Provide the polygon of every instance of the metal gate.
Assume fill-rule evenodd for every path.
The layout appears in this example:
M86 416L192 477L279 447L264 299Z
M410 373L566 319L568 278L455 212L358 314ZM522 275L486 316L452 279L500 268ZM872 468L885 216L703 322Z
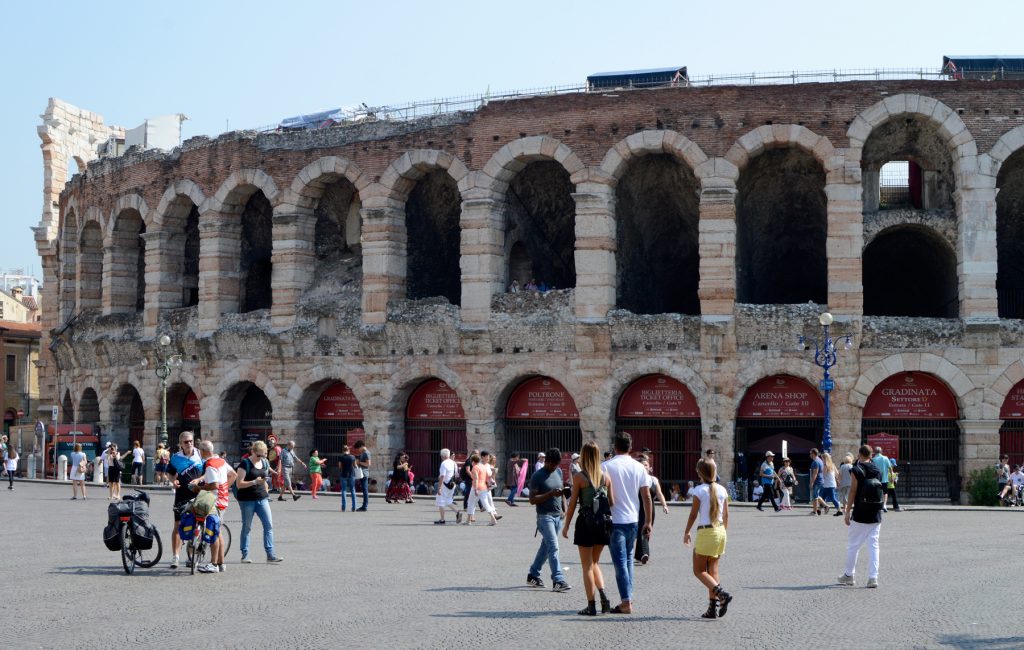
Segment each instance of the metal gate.
M563 477L568 481L568 475L565 470L568 466L573 452L578 452L582 446L582 432L578 420L557 419L553 420L505 418L504 423L505 427L506 455L516 451L520 452L520 457L528 459L528 475L532 473L539 452L556 446L562 453Z
M661 481L663 491L667 494L672 483L679 483L685 494L685 482L692 480L697 482L696 464L701 454L701 420L697 418L680 419L618 418L616 422L616 433L628 432L632 436L634 452L646 447L652 449L653 472Z
M443 448L449 449L453 455L466 453L467 441L465 419L406 419L405 451L408 455L411 468L415 475L427 479L430 483L437 476L440 462L439 452Z
M1024 420L1005 420L1000 429L1000 455L1005 454L1009 455L1009 462L1011 466L1015 464L1020 465L1024 465Z
M791 434L794 439L813 441L815 447L819 448L824 429L824 418L738 418L736 422L735 465L735 475L737 479L743 479L746 484L747 499L751 498L753 489L756 484L759 467L764 458L760 451L753 453L749 449L752 444L778 434ZM787 451L798 482L793 494L794 501L801 502L809 501L809 449L797 449L795 445ZM782 467L781 458L776 457L776 470Z
M868 434L888 433L900 436L899 445L897 495L899 499L948 499L955 502L959 500L961 481L959 465L960 431L956 419L939 420L863 419L862 424L862 442L866 442Z

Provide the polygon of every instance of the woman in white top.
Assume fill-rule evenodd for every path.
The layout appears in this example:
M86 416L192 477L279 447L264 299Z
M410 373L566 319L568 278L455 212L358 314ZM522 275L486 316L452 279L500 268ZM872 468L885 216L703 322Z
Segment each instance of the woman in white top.
M697 523L697 536L693 554L693 573L707 587L709 595L709 608L701 617L706 618L723 617L733 596L722 589L719 579L719 561L725 550L728 524L728 503L726 489L715 482L717 467L712 459L700 459L697 464L697 473L703 482L693 490L693 501L684 536L684 544L689 546L691 542L691 528Z
M4 466L8 476L9 482L9 490L13 490L13 480L15 472L16 474L19 457L17 450L12 442L8 443L4 457Z
M132 458L132 483L136 485L142 485L143 479L143 474L145 462L145 453L139 440L133 441Z
M70 475L73 493L72 500L77 499L78 490L81 489L83 499L87 499L85 485L85 475L88 463L86 454L82 452L82 446L79 442L74 445L74 450L70 456Z

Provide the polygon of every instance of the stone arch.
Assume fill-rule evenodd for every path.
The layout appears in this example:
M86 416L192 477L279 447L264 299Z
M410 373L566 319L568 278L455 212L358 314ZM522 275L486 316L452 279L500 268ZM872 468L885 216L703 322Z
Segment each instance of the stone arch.
M810 154L820 163L826 174L826 182L842 181L843 158L837 154L833 145L827 137L817 134L803 126L790 124L764 125L746 133L735 142L723 158L740 170L744 169L752 159L770 149L793 147L798 148Z
M120 197L110 215L104 254L105 285L109 290L108 300L110 312L139 312L143 311L146 295L145 277L146 273L145 244L143 238L147 230L148 208L142 198L135 194Z
M956 251L942 235L928 226L915 224L902 224L889 227L879 233L865 246L862 256L864 316L886 316L955 318L959 312Z
M590 401L580 411L587 410L590 419L596 420L603 414L610 424L615 418L615 409L623 392L637 379L652 374L662 374L677 380L688 388L697 400L702 416L712 410L713 406L711 390L703 379L692 367L674 362L667 359L636 359L616 367L611 374L590 397Z
M78 252L77 267L77 297L76 304L78 310L102 308L103 298L104 255L103 250L103 225L94 218L88 218L89 212L87 212L87 219L81 224L77 248Z
M168 186L164 192L153 216L154 230L163 230L168 226L167 220L183 219L187 213L182 213L182 198L189 200L198 209L206 203L207 198L198 184L189 179L181 179Z
M416 149L408 151L391 163L381 176L378 184L386 198L396 207L403 206L416 182L432 170L444 170L458 185L460 192L465 192L468 188L471 177L465 164L455 156L444 151Z
M584 393L574 373L562 367L542 362L530 362L527 366L508 366L497 372L478 395L478 404L480 412L499 421L505 417L505 406L512 392L524 381L533 377L544 376L557 380L569 392L581 413L581 424L583 420L582 404L588 404L582 398Z
M546 136L532 136L512 141L504 145L487 161L482 170L483 178L477 178L476 183L483 186L494 198L501 198L513 178L528 165L533 162L548 160L556 162L568 173L572 182L577 185L587 173L586 167L575 153L566 145L553 138Z
M741 402L747 391L760 380L776 375L788 375L799 378L812 386L816 386L821 376L821 369L811 361L801 358L778 358L762 360L759 364L745 364L736 375L735 392L731 397L731 418L735 417Z
M435 378L442 380L457 393L467 414L467 419L471 419L469 411L474 402L472 393L462 380L460 375L445 364L436 362L423 362L417 361L404 366L391 375L391 379L387 384L388 390L382 394L380 400L381 408L395 421L404 420L405 406L412 392L419 384L428 379Z
M850 393L850 402L859 408L863 408L867 400L877 385L890 376L902 372L921 372L931 374L944 381L957 398L962 416L967 417L966 412L968 408L973 408L983 397L971 379L958 367L942 357L928 353L910 353L906 352L892 355L878 361L861 374Z
M980 406L982 410L981 417L984 419L999 420L1000 412L1005 401L1011 390L1024 379L1024 361L1017 360L1007 366L995 381L985 390L982 402Z
M263 371L259 370L256 362L243 362L224 375L212 391L206 394L207 399L212 398L222 399L231 388L237 384L246 382L251 383L261 389L275 407L286 411L285 405L275 403L279 395L274 383Z
M206 199L200 207L200 213L204 214L211 211L223 214L236 214L241 213L247 199L257 190L261 190L272 206L276 205L280 197L278 189L272 177L258 169L247 168L233 172L220 186L214 195Z
M978 167L978 155L976 141L957 112L937 99L917 94L900 94L888 97L861 112L853 121L847 131L849 142L846 157L848 161L859 164L863 147L874 130L894 118L906 115L915 116L932 124L949 149L958 187L963 187L966 174L976 174Z
M105 234L108 240L112 235L117 226L117 221L121 214L128 210L134 210L139 213L143 223L147 229L152 227L150 210L144 199L138 194L127 194L119 197L109 215L106 226Z
M708 166L704 164L710 159L698 145L684 136L672 130L645 130L631 135L621 140L608 150L598 168L594 180L604 182L613 188L626 171L631 160L641 156L652 154L665 154L670 155L688 167L699 180L715 174L714 164Z
M285 403L296 405L296 410L301 411L300 402L309 392L312 387L325 382L339 381L345 383L352 391L364 412L364 417L374 403L374 394L367 389L364 380L339 361L326 364L319 364L301 373L294 379L285 396ZM297 412L296 417L301 416L301 412Z
M371 179L353 162L341 156L327 156L317 160L300 170L283 196L281 204L297 212L311 213L328 185L341 178L347 179L362 194L371 184Z

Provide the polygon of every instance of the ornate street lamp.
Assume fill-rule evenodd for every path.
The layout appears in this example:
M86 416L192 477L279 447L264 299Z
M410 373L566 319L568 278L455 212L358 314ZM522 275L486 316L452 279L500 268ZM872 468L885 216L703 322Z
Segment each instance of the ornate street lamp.
M167 416L167 380L173 368L180 368L183 364L182 355L177 353L171 354L170 348L171 340L167 334L160 336L158 340L159 345L157 351L159 362L154 368L155 373L161 382L162 399L160 441L166 448L168 441ZM148 360L143 357L142 364L143 368L148 366Z
M832 449L832 443L830 409L830 394L834 387L834 381L830 376L829 371L838 361L837 343L844 340L844 349L849 351L852 347L852 335L846 335L835 338L830 337L829 328L834 319L830 312L824 312L819 317L819 322L823 328L823 332L821 340L799 336L798 341L798 349L803 352L807 343L813 343L815 348L814 361L824 372L823 379L819 385L824 394L824 428L822 446L824 452L831 453Z

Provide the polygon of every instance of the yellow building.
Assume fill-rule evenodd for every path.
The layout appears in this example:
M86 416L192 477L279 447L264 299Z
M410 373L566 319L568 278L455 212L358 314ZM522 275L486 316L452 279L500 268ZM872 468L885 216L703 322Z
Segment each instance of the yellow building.
M39 390L37 363L39 356L41 329L38 306L34 297L24 296L22 290L16 286L10 293L0 290L0 375L3 379L3 431L7 435L12 425L32 423L38 406Z

